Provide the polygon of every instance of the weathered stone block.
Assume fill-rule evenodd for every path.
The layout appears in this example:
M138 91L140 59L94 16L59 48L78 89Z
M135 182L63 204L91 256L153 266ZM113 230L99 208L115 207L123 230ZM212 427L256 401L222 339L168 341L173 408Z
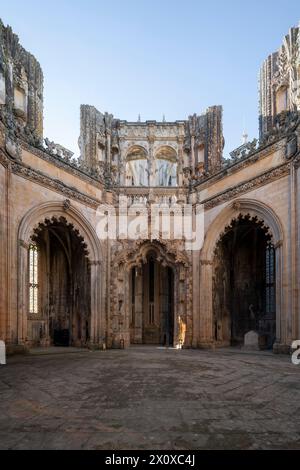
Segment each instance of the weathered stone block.
M254 350L259 350L259 335L257 332L253 331L249 331L249 332L245 334L244 339L244 347L245 349Z

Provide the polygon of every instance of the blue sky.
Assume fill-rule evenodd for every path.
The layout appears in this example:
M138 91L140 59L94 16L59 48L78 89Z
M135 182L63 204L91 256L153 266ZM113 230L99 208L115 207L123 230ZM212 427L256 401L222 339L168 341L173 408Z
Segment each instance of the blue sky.
M164 113L167 120L185 119L189 114L203 112L209 105L222 104L224 112L225 157L233 149L240 145L244 121L250 138L256 137L258 133L258 95L257 91L259 67L268 54L276 50L290 27L300 22L300 0L254 0L246 2L239 0L197 0L58 0L0 0L0 15L4 24L9 24L18 35L23 46L35 55L44 70L44 122L45 136L69 148L78 154L79 118L79 108L81 103L93 105L102 111L108 111L118 118L136 121L140 112L142 120L152 119L161 120Z

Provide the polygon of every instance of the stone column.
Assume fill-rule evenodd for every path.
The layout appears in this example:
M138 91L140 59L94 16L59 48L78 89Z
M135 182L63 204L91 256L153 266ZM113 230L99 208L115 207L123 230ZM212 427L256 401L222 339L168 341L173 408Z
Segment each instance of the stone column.
M130 287L128 271L124 266L123 271L123 286L124 294L119 294L119 298L121 298L122 302L122 308L120 313L123 318L122 319L123 324L121 328L122 332L121 333L120 344L122 348L123 346L122 342L124 342L124 347L126 348L130 346L130 310L129 312L130 304L129 300L130 298Z
M119 137L119 172L120 186L126 186L126 167L125 154L124 149L125 141L124 137Z
M213 344L213 314L212 291L212 273L213 269L211 260L200 260L200 290L201 294L200 303L200 312L199 325L200 329L199 334L199 347L211 347Z
M201 292L200 287L199 264L200 254L198 250L192 251L192 280L193 284L192 289L192 298L193 304L192 302L193 314L193 330L192 343L192 347L197 348L200 337L200 320L199 316Z
M115 348L130 347L130 300L129 271L125 268L124 263L120 263L117 268L116 279L112 281L112 302L110 314L111 314L112 338L112 344L109 345Z
M106 132L107 139L106 140L106 161L108 166L110 166L111 162L111 134L110 130L107 129Z
M177 174L177 178L178 186L182 186L183 184L183 169L184 165L183 156L183 137L179 137L181 138L178 138L178 161Z
M291 323L291 341L296 340L300 338L298 328L298 293L297 284L298 280L297 251L298 234L297 217L297 170L294 161L291 166L290 181L290 232L290 262L291 284L291 316L292 314Z
M153 156L153 143L150 143L149 146L149 161L148 159L149 165L149 186L152 187L156 185L155 178L156 180L155 166L155 162Z
M91 343L95 346L102 345L105 341L106 330L105 313L104 307L101 302L102 298L101 291L102 282L101 275L101 265L100 261L93 261L90 263L91 273L91 316L90 339Z
M182 313L185 320L186 329L185 334L185 339L184 346L189 348L192 346L193 328L193 322L192 299L192 280L190 268L183 268L183 266L180 270L180 284L182 292Z
M282 303L283 299L282 284L282 242L280 241L275 247L275 265L276 287L276 339L274 347L276 349L278 345L280 345L283 339L283 333L285 329L284 326L284 319L282 313Z
M0 177L3 182L3 186L5 189L5 194L1 196L0 214L1 226L0 249L0 286L1 290L0 301L0 339L6 341L6 336L7 332L6 328L7 320L7 298L8 290L7 281L8 283L7 274L7 261L6 257L8 252L7 239L7 231L8 227L7 220L7 206L8 202L7 193L7 186L6 182L7 178L7 164L6 160L2 161L3 156L0 155L1 160L0 165L2 162L4 167L0 166L1 170ZM0 133L0 139L2 137Z
M192 133L191 138L191 162L192 172L194 175L195 171L195 137Z
M134 339L135 343L142 343L143 316L143 282L142 267L136 267L135 286L135 311L134 334Z
M174 323L173 344L175 348L179 343L179 339L180 329L179 319L182 315L182 307L180 301L180 277L179 268L175 266L174 273Z
M296 271L295 276L296 280L297 298L297 323L298 327L297 330L298 338L300 338L300 205L299 201L300 181L300 173L299 169L300 163L300 159L299 155L295 165L296 175L296 190L298 195L298 199L296 203L296 220L297 234L296 257L297 261L296 266ZM299 80L300 78L300 69L299 71ZM300 136L298 132L298 140Z
M17 341L19 345L25 345L27 340L27 321L29 306L29 288L28 265L28 254L29 246L23 240L19 240L18 253L18 287L17 291L18 303L17 301L18 309L17 331L18 341Z
M6 291L5 295L6 299L6 342L9 343L13 342L12 333L13 328L12 321L12 294L13 288L11 284L12 274L12 240L11 217L11 197L14 197L11 193L11 182L12 174L11 163L9 163L6 170L5 201L6 210L5 217L6 224L5 225L6 253L4 253L5 257L5 266L6 274L5 272L6 282Z
M148 137L149 147L149 186L155 186L155 175L154 160L153 149L155 138L153 125L149 125L149 133Z

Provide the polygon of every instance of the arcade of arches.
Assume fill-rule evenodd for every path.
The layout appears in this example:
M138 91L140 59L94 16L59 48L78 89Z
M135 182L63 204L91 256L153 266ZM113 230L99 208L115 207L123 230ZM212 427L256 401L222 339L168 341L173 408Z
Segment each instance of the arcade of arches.
M12 349L54 345L117 348L143 343L200 348L243 344L246 335L261 347L289 353L293 341L300 339L300 110L298 73L293 65L288 72L281 65L282 54L291 58L291 64L298 64L300 28L292 28L278 52L268 57L260 72L260 95L259 138L233 149L228 159L224 153L223 110L220 104L171 122L165 120L127 121L89 105L80 105L79 154L74 153L43 135L43 73L37 60L21 46L17 36L0 22L1 51L0 93L0 338ZM189 225L194 231L200 213L204 215L204 242L201 250L197 243L184 244L188 239L173 240L169 235L182 225L181 214L190 207L195 217ZM99 232L102 207L106 214L126 215L127 233L138 226L142 240L128 240L121 226L116 237L101 238ZM161 208L161 213L172 215L171 229L140 226L136 219L148 212L149 226L151 222L150 212L155 203Z
M167 246L158 242L145 241L129 254L121 250L120 266L111 270L113 284L111 301L112 321L108 315L103 326L103 333L98 344L104 343L109 347L120 347L132 344L148 344L170 346L191 346L190 339L193 335L192 296L189 257L183 253L181 259L175 249L169 253ZM27 317L26 343L31 346L89 346L94 343L91 337L91 329L94 322L91 305L92 295L91 271L92 267L84 238L74 226L62 216L47 218L37 226L31 236L28 250ZM270 231L259 218L239 214L224 230L215 245L212 268L212 324L211 341L220 346L243 344L245 334L253 329L259 333L262 348L272 348L276 338L276 274L275 251ZM114 269L119 274L114 278Z

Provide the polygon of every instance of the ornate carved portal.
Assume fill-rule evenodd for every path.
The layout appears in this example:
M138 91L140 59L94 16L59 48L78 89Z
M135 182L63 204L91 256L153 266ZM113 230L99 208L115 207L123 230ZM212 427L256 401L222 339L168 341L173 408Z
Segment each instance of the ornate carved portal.
M174 336L174 274L172 268L163 266L162 264L156 261L156 256L155 252L149 252L147 259L147 263L141 268L134 267L131 269L129 282L130 292L130 340L131 344L160 344L168 346L173 346Z
M125 347L131 344L153 344L178 347L189 346L192 330L190 300L190 289L191 281L188 257L183 253L176 253L168 244L155 241L140 242L121 250L116 256L112 264L118 275L112 280L111 287L112 310L111 323L111 338L108 345L115 347Z
M272 238L267 227L256 218L241 215L236 219L234 219L221 236L217 244L213 261L213 319L214 339L217 343L227 345L243 344L245 334L251 330L257 331L264 340L265 347L272 347L276 337L276 333L275 250L272 244Z

